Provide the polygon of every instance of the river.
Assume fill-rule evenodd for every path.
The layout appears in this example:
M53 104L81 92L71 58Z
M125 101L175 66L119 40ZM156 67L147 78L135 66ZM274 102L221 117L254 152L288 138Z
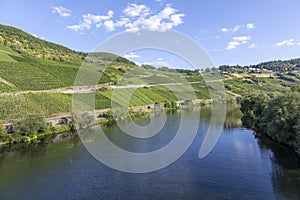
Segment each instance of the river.
M252 199L300 199L300 160L297 155L285 148L267 140L263 141L254 137L253 132L242 127L239 119L241 115L237 106L229 106L224 129L217 143L211 152L204 159L199 159L198 154L203 138L204 133L208 126L210 118L210 107L201 109L200 127L196 137L190 148L175 162L169 166L160 170L148 173L134 174L117 171L102 164L91 156L77 136L58 142L51 142L47 144L32 145L24 150L14 147L0 151L0 199L131 199ZM162 132L165 134L159 134L152 140L150 145L145 143L137 144L128 137L120 137L120 130L116 127L104 128L111 141L117 142L123 148L138 152L148 150L152 148L158 149L164 146L173 137L171 131L179 122L180 112L168 116L167 122ZM140 124L147 123L147 119L139 120Z

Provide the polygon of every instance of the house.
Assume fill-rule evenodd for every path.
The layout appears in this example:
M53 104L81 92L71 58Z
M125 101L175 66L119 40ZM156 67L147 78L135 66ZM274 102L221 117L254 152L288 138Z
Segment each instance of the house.
M5 128L8 134L10 134L14 133L14 128L12 124L8 124L10 125L5 125Z
M58 123L61 125L67 125L69 121L67 117L62 117L60 118Z

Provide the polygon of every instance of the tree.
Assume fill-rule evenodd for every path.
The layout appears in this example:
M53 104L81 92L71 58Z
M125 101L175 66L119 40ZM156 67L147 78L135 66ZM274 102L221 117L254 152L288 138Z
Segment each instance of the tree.
M170 102L166 101L164 101L164 107L168 109L172 108L171 107L171 106Z
M3 126L4 125L0 123L0 142L2 140L3 142L8 135L6 131Z
M6 131L3 126L4 125L0 123L0 133L1 135L5 133L6 133Z
M281 143L283 143L294 148L300 148L300 139L299 141L300 133L300 92L290 92L283 95L281 95L269 101L267 106L263 112L262 119L260 125L260 130L267 135L272 138Z
M291 88L291 91L296 92L300 92L300 84L295 84L297 85L293 85Z
M177 105L176 101L171 101L171 108L176 110L177 109Z
M45 132L47 129L47 124L44 117L40 114L33 114L26 116L24 120L19 121L15 124L15 128L16 132L22 135L27 135L31 136L36 134L39 133Z
M76 112L78 113L73 113L72 118L72 120L74 124L71 125L75 127L72 128L76 128L81 129L86 127L90 127L91 126L94 121L95 123L95 117L94 115L87 112ZM76 126L78 126L77 128Z
M262 113L266 106L270 98L269 96L263 93L253 93L244 97L241 101L241 111L243 114L242 121L244 125L248 128L250 128L256 130L258 129L258 124L259 124L262 117Z
M266 95L260 94L252 94L247 96L242 99L241 104L241 110L244 115L242 119L243 123L249 128L253 129L257 132L261 134L266 135L274 140L278 142L286 145L292 148L300 149L300 92L288 92L281 95L270 97Z

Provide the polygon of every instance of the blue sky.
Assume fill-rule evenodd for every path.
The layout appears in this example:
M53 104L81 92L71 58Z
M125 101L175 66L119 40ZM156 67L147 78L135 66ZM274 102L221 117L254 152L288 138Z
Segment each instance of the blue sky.
M155 31L175 30L187 35L196 41L205 49L217 66L224 64L242 65L255 64L263 61L295 58L300 57L300 23L299 16L300 4L299 0L208 0L168 0L134 0L130 1L110 0L78 0L74 1L68 0L43 1L39 0L0 0L0 23L17 27L36 36L68 47L80 51L91 51L100 43L111 36L124 31L137 31L144 29ZM134 52L126 57L141 63L171 63L158 55L146 58L145 53Z

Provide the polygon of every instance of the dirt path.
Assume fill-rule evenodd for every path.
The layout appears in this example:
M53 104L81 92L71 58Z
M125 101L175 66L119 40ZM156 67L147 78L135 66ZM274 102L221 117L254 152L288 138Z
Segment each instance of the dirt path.
M228 90L228 91L225 92L233 96L234 98L241 97L241 95Z
M9 82L6 80L0 77L0 82L1 82L11 87L16 88L17 88L15 85L10 82Z

